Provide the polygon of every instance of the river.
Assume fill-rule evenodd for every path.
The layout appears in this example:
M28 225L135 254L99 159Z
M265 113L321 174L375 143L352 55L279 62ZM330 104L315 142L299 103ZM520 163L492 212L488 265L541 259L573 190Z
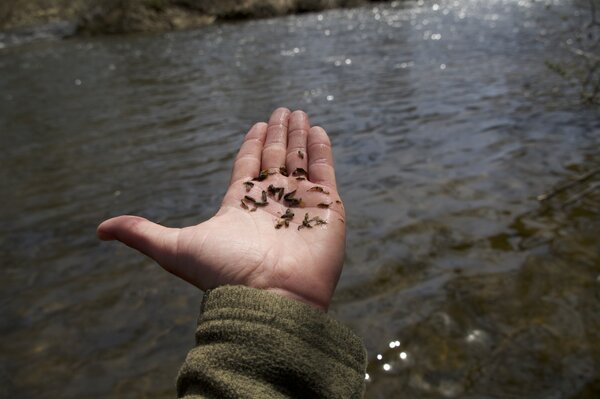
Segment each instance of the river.
M0 48L0 105L2 205L0 209L0 397L43 398L173 398L176 373L192 343L201 293L163 271L149 260L120 244L98 242L94 231L100 220L120 214L137 214L170 226L185 226L208 218L216 211L226 187L233 157L247 128L279 106L303 109L332 136L339 187L347 209L348 245L346 263L330 313L363 336L369 353L367 398L593 398L600 390L600 175L585 176L600 167L600 113L598 107L580 105L577 87L549 70L545 63L570 59L563 44L571 31L586 22L585 2L508 0L379 3L369 7L216 25L188 32L32 42ZM537 196L557 189L556 194L541 202Z

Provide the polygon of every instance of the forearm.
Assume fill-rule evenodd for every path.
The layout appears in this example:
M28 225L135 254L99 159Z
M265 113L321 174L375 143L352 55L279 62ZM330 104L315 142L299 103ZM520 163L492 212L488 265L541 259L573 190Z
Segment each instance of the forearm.
M188 355L179 375L177 385L178 397L227 397L270 398L295 397L361 398L364 390L364 371L366 363L366 354L360 339L347 328L310 306L266 291L239 286L224 286L206 293L203 302L201 315L196 335L197 346Z

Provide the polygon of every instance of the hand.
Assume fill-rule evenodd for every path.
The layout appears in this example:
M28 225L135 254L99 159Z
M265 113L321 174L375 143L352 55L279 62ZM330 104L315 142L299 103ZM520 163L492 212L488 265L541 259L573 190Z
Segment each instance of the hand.
M166 270L203 290L228 284L240 285L269 290L307 303L323 310L327 310L343 266L345 242L345 210L337 193L330 139L321 127L310 127L307 115L301 111L291 112L283 107L273 111L269 123L256 123L247 134L234 163L230 185L217 214L209 220L194 226L182 228L167 228L135 216L121 216L104 221L98 228L98 237L103 240L118 240L152 258ZM287 227L282 217L289 208L294 215ZM278 192L269 192L269 185L283 188L284 197ZM254 180L262 171L269 171L264 180ZM282 166L287 168L289 177L279 172ZM263 192L267 193L267 204L262 206ZM302 171L307 171L306 179L302 180ZM304 222L306 213L310 222ZM251 197L258 205L245 197Z

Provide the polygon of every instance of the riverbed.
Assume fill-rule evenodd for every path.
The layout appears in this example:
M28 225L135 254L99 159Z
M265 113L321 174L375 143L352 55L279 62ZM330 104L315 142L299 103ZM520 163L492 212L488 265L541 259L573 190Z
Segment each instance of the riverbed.
M333 142L339 188L347 209L348 245L345 266L330 313L363 336L369 353L366 398L592 398L600 391L600 175L589 174L600 167L600 113L598 107L580 104L578 87L547 68L549 62L570 62L570 53L561 45L586 19L585 2L480 1L403 2L261 20L222 24L185 32L33 42L0 48L0 105L2 205L0 209L0 396L28 398L173 397L175 377L192 341L202 294L125 246L97 241L94 228L107 217L133 213L169 226L185 226L212 217L226 188L232 162L246 129L279 106L306 110L312 121L328 130Z

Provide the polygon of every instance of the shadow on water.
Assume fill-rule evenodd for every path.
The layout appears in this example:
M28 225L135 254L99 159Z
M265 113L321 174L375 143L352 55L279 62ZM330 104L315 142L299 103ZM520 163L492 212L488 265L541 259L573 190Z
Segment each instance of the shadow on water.
M379 346L379 353L373 353L368 368L370 397L391 397L402 391L403 397L549 397L592 398L598 396L598 371L600 355L600 247L597 242L600 229L600 178L570 188L535 210L518 216L510 226L510 233L503 233L472 242L446 247L446 251L467 254L477 247L509 252L521 252L525 255L514 271L484 274L466 273L459 268L452 270L453 275L441 280L436 291L424 289L411 295L414 301L399 300L387 316L404 320L386 347ZM405 270L377 275L368 285L347 288L339 293L339 301L369 301L371 296L402 295L423 276L407 278ZM416 301L426 302L425 307Z
M0 101L2 206L0 210L0 315L0 397L172 397L175 374L192 344L200 294L125 247L96 241L95 226L105 218L123 213L138 214L170 226L187 225L211 217L221 200L233 156L245 129L279 105L303 109L330 132L334 145L338 181L348 214L348 246L345 266L331 313L362 334L369 352L367 398L598 398L600 371L600 245L600 175L580 179L599 167L600 115L598 108L580 106L578 89L547 69L544 61L562 59L569 53L560 45L573 27L585 20L585 2L491 1L396 2L364 8L221 25L189 32L34 43L0 49ZM557 194L540 201L537 196L555 189Z

